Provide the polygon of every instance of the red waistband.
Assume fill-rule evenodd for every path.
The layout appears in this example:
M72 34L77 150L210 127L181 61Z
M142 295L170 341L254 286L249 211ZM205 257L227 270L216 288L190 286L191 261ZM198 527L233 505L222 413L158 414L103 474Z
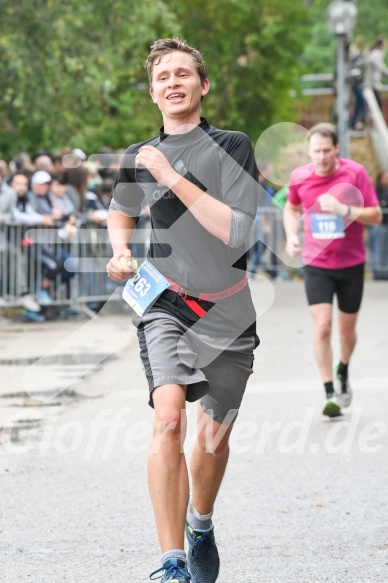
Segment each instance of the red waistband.
M207 293L200 293L191 291L184 288L172 280L165 276L164 276L171 284L168 289L175 292L184 298L190 297L194 298L198 301L208 301L212 302L227 298L237 293L243 289L248 283L248 279L246 275L238 283L225 290L219 292Z

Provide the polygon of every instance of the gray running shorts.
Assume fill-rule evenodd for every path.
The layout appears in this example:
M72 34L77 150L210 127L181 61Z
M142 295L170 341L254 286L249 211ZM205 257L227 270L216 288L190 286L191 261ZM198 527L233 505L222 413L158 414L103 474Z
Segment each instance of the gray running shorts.
M178 319L165 313L152 312L140 318L135 317L133 322L137 328L140 348L140 353L149 387L150 398L148 403L153 406L152 392L158 386L168 384L177 384L187 386L186 400L192 402L199 399L203 410L213 419L220 423L230 424L236 418L245 390L247 382L253 371L253 350L259 344L256 336L239 337L229 346L220 348L219 340L206 337L200 337L184 326Z

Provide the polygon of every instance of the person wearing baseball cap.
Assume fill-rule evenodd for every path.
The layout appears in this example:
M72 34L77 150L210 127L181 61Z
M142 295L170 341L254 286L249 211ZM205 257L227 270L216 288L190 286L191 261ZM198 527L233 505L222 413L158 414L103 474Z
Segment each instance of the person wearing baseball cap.
M48 184L51 183L52 179L51 175L47 172L43 170L41 170L34 173L31 178L31 186L38 185Z

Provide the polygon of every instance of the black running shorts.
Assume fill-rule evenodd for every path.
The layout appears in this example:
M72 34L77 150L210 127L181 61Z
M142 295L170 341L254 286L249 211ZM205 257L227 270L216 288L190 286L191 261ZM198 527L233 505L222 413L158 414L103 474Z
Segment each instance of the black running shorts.
M306 293L309 305L324 303L332 304L334 296L336 294L339 309L343 312L351 314L359 311L363 294L364 274L364 263L350 267L338 269L327 269L310 266L304 266L303 270Z

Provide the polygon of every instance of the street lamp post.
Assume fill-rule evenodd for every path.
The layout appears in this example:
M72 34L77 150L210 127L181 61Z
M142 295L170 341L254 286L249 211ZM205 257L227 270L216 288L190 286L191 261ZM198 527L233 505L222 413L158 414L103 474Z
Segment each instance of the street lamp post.
M336 0L328 6L327 16L329 28L337 36L337 64L336 87L336 102L339 148L340 157L349 158L348 106L347 99L347 50L351 35L356 22L357 9L351 0Z

